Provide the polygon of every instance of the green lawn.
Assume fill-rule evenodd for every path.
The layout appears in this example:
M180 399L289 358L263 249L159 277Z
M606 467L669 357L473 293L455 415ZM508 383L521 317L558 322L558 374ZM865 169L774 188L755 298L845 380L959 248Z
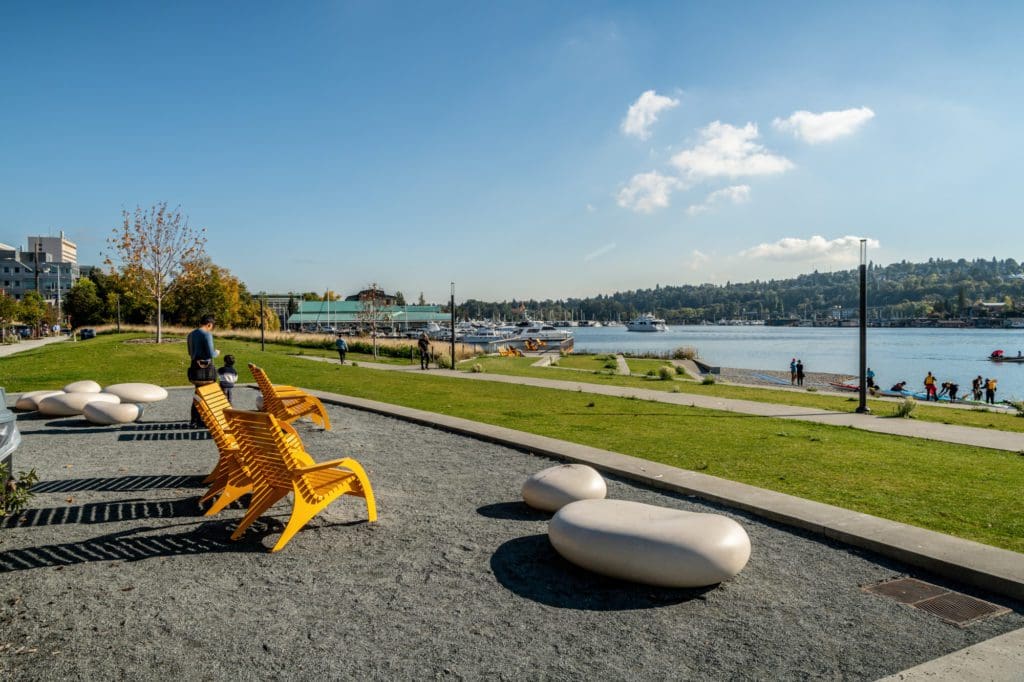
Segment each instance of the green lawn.
M674 373L675 369L670 360L659 359L633 358L625 358L630 370L634 374L638 374L645 375L652 371L656 375L661 367L666 366L670 367Z
M482 365L486 372L551 379L561 379L584 383L625 386L696 394L709 396L775 403L852 413L858 405L858 399L853 395L842 395L720 384L705 385L678 375L671 381L663 381L643 375L616 376L603 369L598 374L558 371L565 367L563 357L558 367L545 368L531 367L533 360L528 358L516 359L488 357L474 360ZM984 408L967 409L919 403L913 417L924 421L1019 432L1024 432L1024 420L1013 412L988 410ZM873 413L879 416L895 416L898 404L896 400L869 399L868 404ZM632 368L634 360L627 360ZM465 368L466 364L460 363L460 368ZM655 363L659 360L648 360Z
M616 361L613 355L582 355L568 354L558 359L558 366L563 368L587 370L592 371L598 371L606 369L615 369L617 366Z
M257 342L217 341L218 349L236 356L245 378L245 362L254 361L265 368L273 381L373 399L476 420L612 450L851 509L1019 551L1024 551L1024 460L1020 454L897 437L823 425L754 417L645 401L443 377L429 373L383 372L360 367L344 367L291 357L296 348L269 344L262 354ZM147 381L164 385L185 384L185 350L183 344L125 344L125 336L110 335L86 342L57 344L1 359L0 366L8 392L57 387L75 379L92 378L103 384L127 381ZM516 372L536 371L549 378L560 374L609 380L588 373L525 368L532 359L499 358L501 366ZM661 382L623 378L652 388L662 384L708 389L692 382ZM488 360L488 372L500 366Z

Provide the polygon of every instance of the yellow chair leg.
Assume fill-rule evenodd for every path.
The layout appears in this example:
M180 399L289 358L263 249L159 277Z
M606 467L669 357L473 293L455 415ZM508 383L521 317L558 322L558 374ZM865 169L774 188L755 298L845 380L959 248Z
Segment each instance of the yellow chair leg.
M287 494L287 491L268 490L258 497L254 495L248 511L230 538L232 540L238 540L244 533L249 526L266 511Z
M205 516L214 516L236 500L248 493L252 491L251 486L243 487L237 487L226 483L221 494L211 507L206 511Z
M284 531L276 544L270 551L275 552L283 548L297 532L303 528L322 508L320 507L307 505L300 500L296 500L291 517Z

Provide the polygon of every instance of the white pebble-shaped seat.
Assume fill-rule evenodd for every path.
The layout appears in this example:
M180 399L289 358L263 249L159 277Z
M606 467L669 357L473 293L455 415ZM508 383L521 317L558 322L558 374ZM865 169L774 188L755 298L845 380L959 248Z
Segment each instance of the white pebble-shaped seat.
M89 422L102 425L109 425L133 422L138 419L141 413L140 406L134 403L114 403L98 401L94 401L84 405L83 414Z
M43 399L50 396L63 394L63 390L39 390L24 393L16 400L15 409L25 411L33 411L38 409L38 403Z
M65 386L63 390L67 393L100 393L102 390L101 386L97 382L90 380L83 380L79 381L73 382Z
M558 553L570 562L603 575L640 583L673 588L690 588L716 584L734 577L744 568L750 556L751 549L748 535L740 524L722 515L690 512L621 500L583 500L567 505L557 512L549 524L549 539Z
M168 394L164 388L153 384L145 383L121 383L108 386L104 389L104 393L109 393L118 396L123 402L134 403L151 403L161 401L167 398Z
M39 401L38 409L41 414L49 416L72 416L82 414L85 406L92 402L100 402L119 403L120 399L116 396L104 393L94 393L76 392L74 393L65 393L48 397Z
M607 491L606 483L599 473L591 467L583 464L565 464L547 468L530 476L523 484L521 492L524 501L530 506L540 510L553 512L572 502L585 499L602 499L606 497Z

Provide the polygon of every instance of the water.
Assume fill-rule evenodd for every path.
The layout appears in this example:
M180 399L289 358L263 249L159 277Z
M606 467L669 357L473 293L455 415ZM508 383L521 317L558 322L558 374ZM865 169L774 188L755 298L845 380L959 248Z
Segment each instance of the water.
M576 352L600 352L664 353L682 346L696 347L701 358L710 364L734 368L788 370L791 358L803 359L805 370L857 375L859 362L858 328L773 327L755 326L672 326L666 333L638 333L619 328L579 328L574 330ZM924 377L929 370L942 382L952 380L959 384L961 392L968 389L974 376L993 377L998 380L997 399L1024 399L1024 363L993 363L986 359L993 349L1002 349L1010 356L1024 349L1024 331L1005 329L950 329L868 328L867 333L867 362L876 374L876 381L883 389L905 379L910 389L922 390Z

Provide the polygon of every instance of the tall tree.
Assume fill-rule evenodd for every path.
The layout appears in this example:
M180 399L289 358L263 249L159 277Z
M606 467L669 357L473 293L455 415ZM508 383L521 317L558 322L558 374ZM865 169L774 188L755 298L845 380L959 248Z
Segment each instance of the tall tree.
M373 357L378 358L377 339L379 325L390 316L382 310L384 301L383 292L375 282L369 286L361 300L362 307L357 316L364 326L369 328L373 346Z
M38 330L39 324L47 317L48 307L45 301L39 293L31 289L23 295L18 308L18 316L23 323L32 327L33 331L33 335L38 335Z
M171 292L187 269L205 255L205 229L193 229L179 207L169 210L165 201L146 210L138 207L132 212L122 211L122 226L114 229L108 244L111 252L107 259L108 264L120 263L125 275L141 287L156 301L157 343L162 342L162 322L163 302L166 295Z
M81 278L69 290L64 301L64 310L71 318L72 326L76 327L100 323L104 317L104 303L99 296L96 285L90 278Z
M14 298L7 296L4 292L0 292L0 342L6 342L6 332L8 327L18 315L18 303Z

